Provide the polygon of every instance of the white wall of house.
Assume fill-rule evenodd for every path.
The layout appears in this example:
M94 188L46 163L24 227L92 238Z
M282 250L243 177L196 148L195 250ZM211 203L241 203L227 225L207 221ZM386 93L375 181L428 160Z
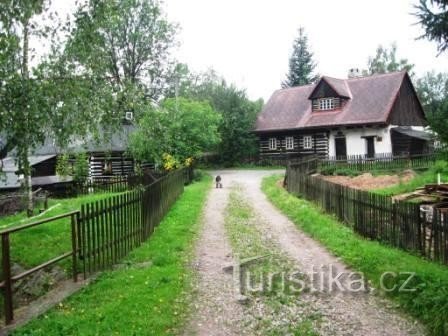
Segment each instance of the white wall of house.
M375 136L374 144L375 146L375 153L392 153L392 145L390 133L390 128L395 126L388 126L381 128L372 128L364 127L366 128L340 129L340 131L346 136L347 155L362 155L367 154L367 146L366 141L363 137ZM335 156L335 137L339 131L335 130L330 132L329 141L329 156Z

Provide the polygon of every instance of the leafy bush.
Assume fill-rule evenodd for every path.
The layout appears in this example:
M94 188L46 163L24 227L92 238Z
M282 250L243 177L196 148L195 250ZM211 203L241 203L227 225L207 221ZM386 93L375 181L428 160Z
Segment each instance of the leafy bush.
M349 176L356 176L360 174L361 173L357 171L349 168L343 167L331 166L327 166L320 169L320 173L323 175L330 175Z
M193 178L194 181L197 182L201 181L207 174L206 173L205 174L203 170L199 169L194 169Z
M448 162L439 160L435 162L434 166L430 169L433 173L448 174Z
M67 154L63 154L57 157L56 170L57 175L64 178L70 176L72 173L72 168L69 162L69 155Z
M345 176L349 176L354 177L352 176L357 176L361 173L360 172L349 168L339 168L334 171L334 175Z
M335 169L336 171L336 166L327 166L325 167L324 167L320 169L320 173L323 175L334 175Z
M87 179L89 175L89 163L88 158L86 153L82 152L78 153L75 157L75 161L73 167L73 178L76 182L80 183L84 183Z

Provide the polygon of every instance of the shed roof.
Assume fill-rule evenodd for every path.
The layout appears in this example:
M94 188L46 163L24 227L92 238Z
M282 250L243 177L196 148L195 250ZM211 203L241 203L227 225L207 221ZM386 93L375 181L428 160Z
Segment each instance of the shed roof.
M431 133L414 129L410 127L396 127L391 129L392 131L397 132L401 134L407 135L407 136L427 141L430 141L434 139L434 137Z

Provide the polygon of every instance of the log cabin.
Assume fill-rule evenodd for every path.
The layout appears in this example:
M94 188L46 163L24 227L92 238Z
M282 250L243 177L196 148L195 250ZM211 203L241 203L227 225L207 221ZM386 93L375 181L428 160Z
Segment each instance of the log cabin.
M314 84L278 90L271 97L257 118L255 132L259 140L260 158L292 158L315 154L324 157L347 157L353 155L362 155L368 158L373 158L380 154L391 153L395 155L411 155L429 151L432 147L431 135L422 129L427 124L423 109L409 75L405 71L361 77L352 69L347 80L323 76Z

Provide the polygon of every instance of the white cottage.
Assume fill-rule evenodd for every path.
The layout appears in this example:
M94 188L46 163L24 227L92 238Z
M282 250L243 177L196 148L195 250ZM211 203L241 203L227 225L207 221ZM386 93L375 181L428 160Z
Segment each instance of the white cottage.
M315 84L296 87L275 91L259 115L256 123L255 132L259 138L261 157L297 157L313 154L329 157L346 157L352 155L363 155L367 157L374 157L384 153L403 154L416 154L428 151L432 147L429 133L415 129L427 125L424 112L408 74L404 71L385 74L345 79L338 79L324 76Z

